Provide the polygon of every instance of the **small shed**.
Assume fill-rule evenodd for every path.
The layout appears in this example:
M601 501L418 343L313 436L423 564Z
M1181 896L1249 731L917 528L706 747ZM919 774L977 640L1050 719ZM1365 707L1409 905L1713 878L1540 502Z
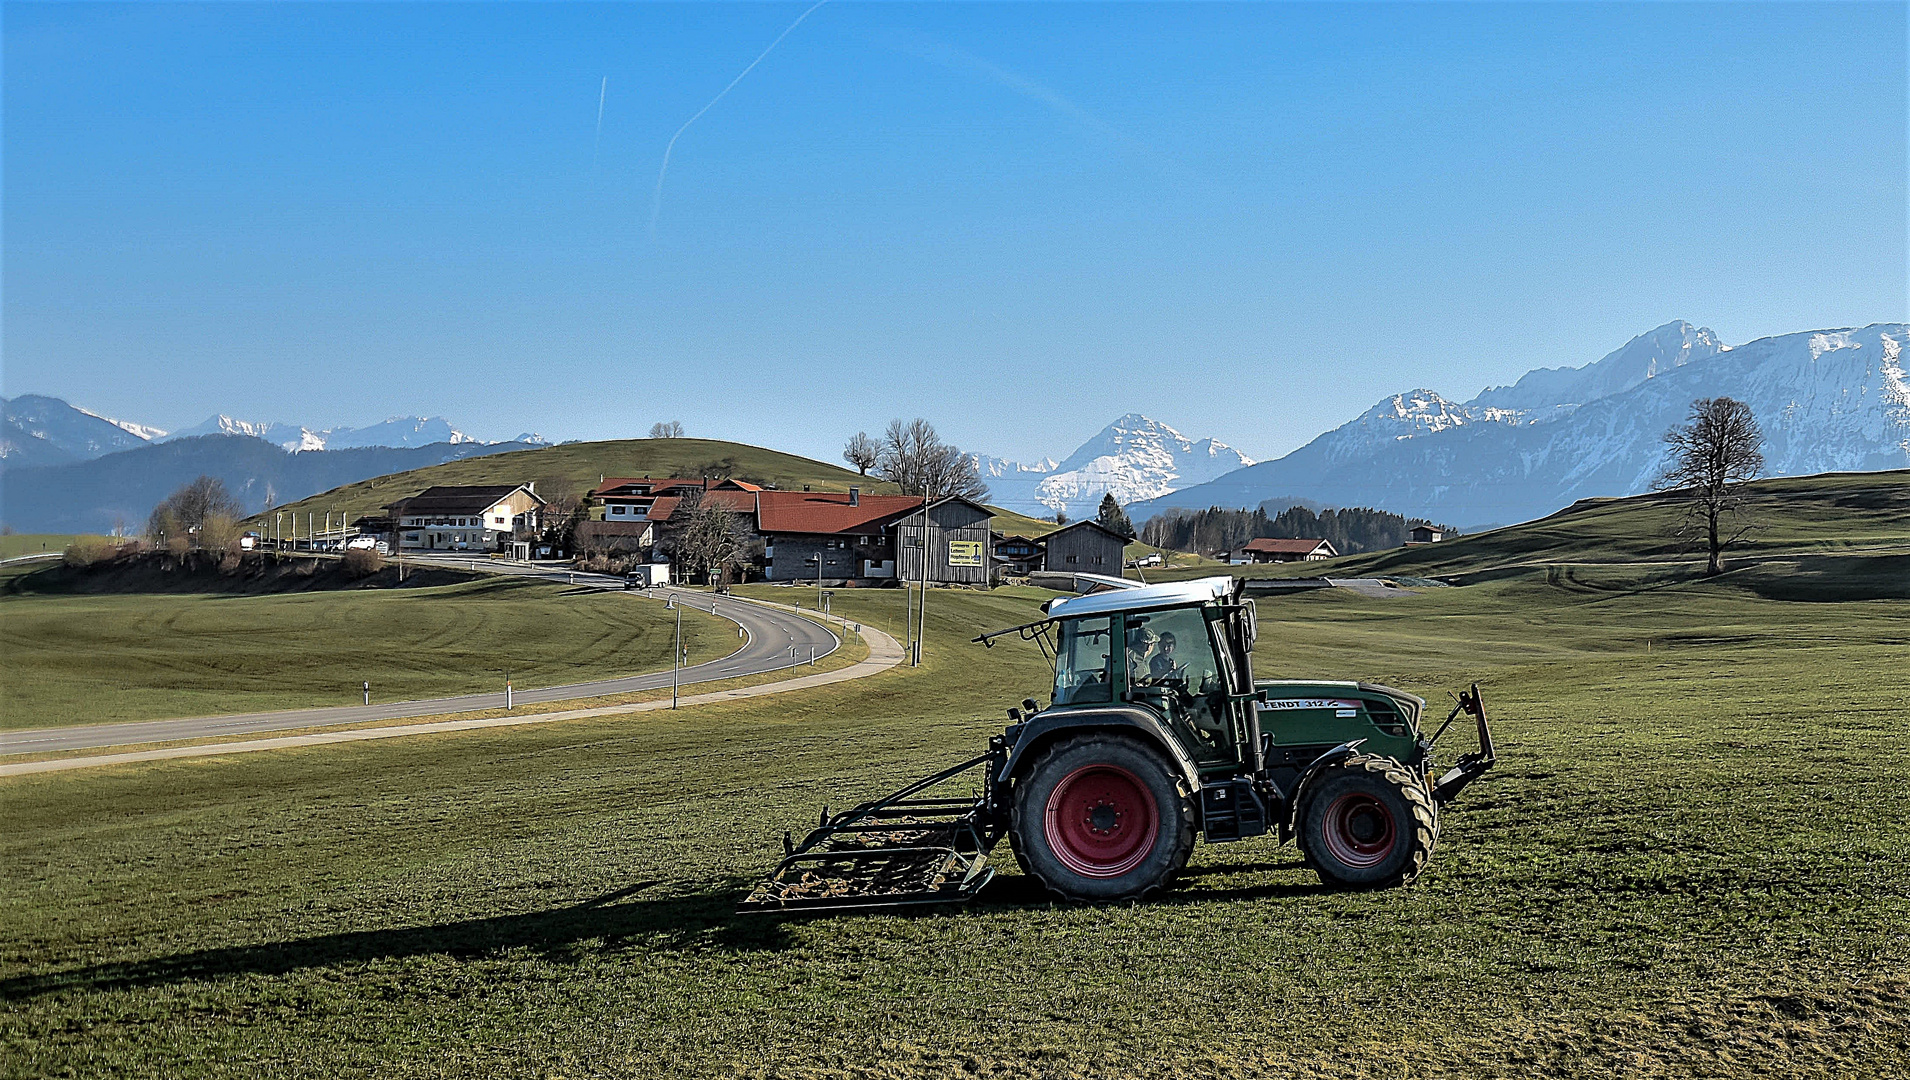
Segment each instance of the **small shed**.
M945 497L897 520L892 527L896 542L898 576L904 581L921 581L926 540L928 580L943 583L991 586L992 510L963 497Z
M1133 539L1111 530L1092 520L1084 520L1066 526L1042 537L1044 552L1043 566L1048 572L1071 573L1092 573L1121 576L1124 563L1124 548Z
M1441 542L1445 536L1443 530L1429 525L1416 526L1411 530L1408 545L1427 544Z

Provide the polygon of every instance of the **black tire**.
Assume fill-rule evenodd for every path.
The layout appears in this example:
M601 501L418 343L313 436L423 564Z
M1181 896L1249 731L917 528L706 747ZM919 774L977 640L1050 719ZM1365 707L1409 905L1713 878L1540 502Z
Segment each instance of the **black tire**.
M1310 784L1300 813L1296 841L1308 864L1329 884L1358 889L1380 889L1412 884L1429 864L1438 838L1438 811L1418 777L1391 757L1361 754L1323 772Z
M1137 899L1168 885L1187 863L1195 834L1192 802L1182 794L1177 773L1160 752L1136 740L1102 734L1086 734L1063 739L1043 750L1015 782L1010 841L1022 870L1061 898L1075 901L1110 902Z

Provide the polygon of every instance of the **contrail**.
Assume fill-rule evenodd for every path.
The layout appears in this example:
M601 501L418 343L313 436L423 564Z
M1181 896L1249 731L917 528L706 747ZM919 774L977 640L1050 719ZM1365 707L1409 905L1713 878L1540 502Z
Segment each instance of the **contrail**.
M800 15L721 91L678 129L668 142L653 195L653 207L650 225L650 232L653 242L660 213L661 193L674 145L685 131L716 104L774 50L781 41L817 9L824 5L828 0L819 0Z
M601 134L601 129L604 109L605 97L607 90L607 76L604 76L600 88L600 95L599 108L596 121L596 128L593 145L592 173L596 170Z

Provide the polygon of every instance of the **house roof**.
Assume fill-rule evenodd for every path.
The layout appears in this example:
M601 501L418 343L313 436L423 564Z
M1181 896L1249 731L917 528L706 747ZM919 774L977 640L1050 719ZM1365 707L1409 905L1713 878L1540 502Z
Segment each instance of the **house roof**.
M472 485L468 486L433 486L415 495L386 505L387 509L403 515L432 514L467 515L480 515L504 499L521 490L527 494L541 507L545 502L523 485Z
M684 487L702 487L704 482L700 479L694 478L618 477L607 477L589 493L591 497L601 497L620 493L620 489L635 486L649 487L651 495L661 491Z
M691 495L712 505L722 505L739 514L753 514L755 510L756 493L731 489L713 489L682 496L664 496L656 498L649 510L648 519L657 522L669 522Z
M817 492L763 491L755 495L759 530L764 533L819 534L874 533L885 527L898 517L920 508L923 501L919 496L862 494L853 506L847 493Z
M1327 544L1326 540L1318 538L1289 539L1285 538L1258 538L1248 542L1242 550L1248 552L1272 554L1308 554Z
M1110 536L1120 539L1123 543L1132 542L1134 538L1109 529L1094 520L1081 520L1063 526L1043 535L1040 539L1045 542L1056 536L1068 531L1081 528L1093 528Z

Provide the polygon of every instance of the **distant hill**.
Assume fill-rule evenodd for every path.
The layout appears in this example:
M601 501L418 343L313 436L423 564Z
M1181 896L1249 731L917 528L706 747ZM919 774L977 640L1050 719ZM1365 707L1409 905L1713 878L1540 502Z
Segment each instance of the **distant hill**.
M538 482L540 495L551 490L555 481L581 492L597 485L603 476L727 477L788 490L801 490L805 484L817 490L844 491L852 485L871 493L892 493L898 490L894 485L822 462L746 444L717 440L681 438L582 442L497 453L359 480L285 505L279 509L321 514L341 511L350 516L377 512L385 505L435 485L464 485Z
M1910 599L1910 469L1867 473L1835 473L1765 480L1747 485L1745 511L1760 524L1744 543L1726 552L1726 578L1776 599ZM1684 507L1675 493L1659 493L1614 499L1588 499L1538 520L1428 545L1404 547L1318 562L1234 568L1234 572L1255 576L1406 576L1469 582L1544 573L1569 583L1577 566L1621 565L1640 572L1662 563L1664 574L1690 576L1702 565L1703 553L1677 538ZM1629 588L1645 587L1650 582L1633 574Z
M1676 321L1641 335L1592 365L1531 371L1512 386L1487 389L1469 402L1453 403L1424 388L1391 396L1353 420L1282 457L1127 508L1136 521L1173 508L1252 507L1272 498L1297 497L1341 505L1368 505L1471 527L1537 518L1581 498L1646 492L1664 460L1663 433L1683 420L1694 398L1727 395L1749 403L1764 431L1769 471L1774 475L1805 475L1834 470L1883 470L1910 466L1910 384L1901 350L1910 326L1896 324L1796 333L1726 347L1707 329Z
M211 435L150 444L140 440L137 447L88 460L45 466L7 469L0 493L0 521L20 532L105 533L120 525L139 530L155 504L178 487L203 474L220 478L250 512L354 481L453 460L522 449L521 444L440 444L411 448L371 448L293 453L257 438L240 435Z

